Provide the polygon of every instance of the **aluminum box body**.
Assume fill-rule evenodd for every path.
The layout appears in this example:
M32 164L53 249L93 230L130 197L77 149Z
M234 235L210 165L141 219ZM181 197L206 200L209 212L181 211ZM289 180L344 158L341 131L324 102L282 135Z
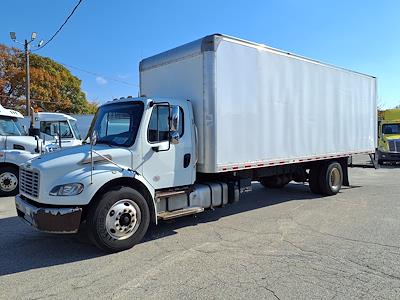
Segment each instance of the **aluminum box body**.
M193 104L196 125L198 129L198 149L199 155L197 172L213 173L279 164L286 164L365 152L373 152L376 147L376 79L370 76L329 65L265 46L222 35L212 35L143 60L140 64L140 84L141 96L187 99Z

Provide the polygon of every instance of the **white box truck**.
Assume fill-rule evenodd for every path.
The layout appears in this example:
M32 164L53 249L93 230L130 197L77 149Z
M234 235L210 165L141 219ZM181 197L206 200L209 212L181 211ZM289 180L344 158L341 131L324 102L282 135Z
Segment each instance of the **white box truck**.
M143 60L140 64L140 98L123 98L106 103L98 109L89 132L90 144L63 150L29 161L20 168L20 194L15 198L18 215L39 230L54 232L76 232L82 222L86 222L91 240L103 250L113 252L130 248L142 239L150 223L191 214L239 200L240 193L251 189L251 181L256 180L268 188L281 188L291 181L308 182L312 192L323 195L335 195L343 185L348 185L347 158L355 153L374 153L376 145L376 79L370 76L325 64L289 53L224 35L215 34Z

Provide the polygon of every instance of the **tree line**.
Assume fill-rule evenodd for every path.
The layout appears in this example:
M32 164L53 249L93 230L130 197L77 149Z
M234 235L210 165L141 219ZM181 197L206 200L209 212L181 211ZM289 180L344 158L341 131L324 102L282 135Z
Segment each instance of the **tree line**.
M72 114L93 114L97 109L98 104L88 101L85 94L81 89L81 81L62 65L49 58L30 53L30 81L31 105L34 109L51 112L62 112ZM25 102L25 82L26 78L24 53L18 49L0 44L0 102L4 107L16 109L23 113L26 111Z

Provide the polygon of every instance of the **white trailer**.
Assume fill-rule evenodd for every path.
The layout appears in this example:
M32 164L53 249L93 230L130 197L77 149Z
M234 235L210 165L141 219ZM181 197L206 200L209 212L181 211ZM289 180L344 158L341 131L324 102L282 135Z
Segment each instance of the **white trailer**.
M268 188L282 188L291 181L308 182L312 192L328 196L338 193L342 185L348 185L347 158L355 153L374 153L376 144L376 78L325 64L261 45L222 35L212 35L144 60L140 64L141 98L123 98L103 104L95 115L89 134L92 144L51 153L22 165L20 194L16 198L16 205L19 216L38 229L53 232L76 232L83 221L87 223L91 239L103 250L113 252L130 248L142 239L150 223L195 213L239 200L241 192L251 190L251 181L257 180Z
M265 46L225 36L213 35L144 60L140 65L141 93L147 97L165 97L183 99L190 99L194 109L196 123L199 133L199 153L198 172L212 173L286 163L294 163L310 159L322 159L332 156L347 156L357 153L373 151L376 147L376 79L370 76L329 65Z

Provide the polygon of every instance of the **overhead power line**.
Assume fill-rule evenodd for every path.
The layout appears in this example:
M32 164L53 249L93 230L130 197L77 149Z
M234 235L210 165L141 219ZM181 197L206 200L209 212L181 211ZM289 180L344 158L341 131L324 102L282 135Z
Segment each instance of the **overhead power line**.
M139 85L130 83L131 82L124 81L122 80L98 73L86 70L79 67L77 67L62 63L63 62L57 62L64 66L68 68L74 69L80 71L97 77L101 77L105 79L123 84L130 86L137 87L139 87Z
M52 36L49 40L46 41L43 45L36 49L31 51L37 51L43 48L50 43L63 28L65 25L69 20L75 12L79 6L82 2L84 0L79 0L78 2L73 9L64 22L59 28Z

